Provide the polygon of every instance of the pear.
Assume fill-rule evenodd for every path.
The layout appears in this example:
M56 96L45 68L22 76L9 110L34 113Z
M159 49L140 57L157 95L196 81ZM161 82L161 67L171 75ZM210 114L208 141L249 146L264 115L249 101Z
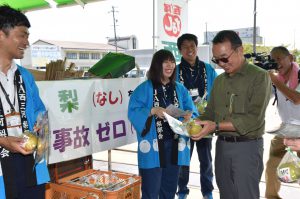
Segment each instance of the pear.
M279 166L277 170L277 173L280 180L284 182L293 182L299 179L300 179L300 163L298 162L288 162L280 165Z
M200 115L203 114L207 105L207 101L203 101L197 104L196 105L198 112Z
M187 125L187 130L190 136L197 134L201 131L202 128L201 125L196 124L194 120L190 121Z
M22 145L25 150L28 151L32 151L36 149L38 140L36 135L28 131L26 131L23 133L23 137L24 141L23 145Z
M42 155L43 155L43 153L47 150L48 146L47 142L46 142L39 138L38 140L37 149L37 154Z

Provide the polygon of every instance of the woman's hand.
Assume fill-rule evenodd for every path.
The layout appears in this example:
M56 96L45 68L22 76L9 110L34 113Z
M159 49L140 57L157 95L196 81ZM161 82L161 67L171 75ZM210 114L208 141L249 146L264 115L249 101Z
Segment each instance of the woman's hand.
M183 123L189 122L192 116L192 112L188 112L183 116L184 118Z
M159 107L153 107L151 110L151 115L154 115L162 119L164 119L164 115L163 112L166 112L167 114L167 110L165 108Z

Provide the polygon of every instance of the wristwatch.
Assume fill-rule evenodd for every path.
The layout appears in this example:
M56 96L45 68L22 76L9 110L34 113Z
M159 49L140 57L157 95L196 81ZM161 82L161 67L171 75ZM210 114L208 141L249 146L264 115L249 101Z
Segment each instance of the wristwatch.
M219 122L215 122L216 126L215 127L215 132L218 133L220 131L219 126Z

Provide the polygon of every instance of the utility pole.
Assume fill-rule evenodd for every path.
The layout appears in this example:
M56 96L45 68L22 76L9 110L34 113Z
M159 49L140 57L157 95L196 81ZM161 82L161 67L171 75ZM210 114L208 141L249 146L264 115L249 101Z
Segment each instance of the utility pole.
M112 10L111 11L113 15L113 19L114 33L114 40L115 50L117 53L118 49L117 51L118 46L117 48L117 43L116 28L116 22L117 20L115 18L115 12L118 12L114 10L116 9L114 8L116 7L112 6Z
M117 22L115 18L115 12L118 12L114 10L116 9L114 8L116 7L112 6L112 10L111 11L113 14L113 18L114 34L114 38L115 52L118 52L117 47L118 49L117 45L117 41L116 30L116 22ZM111 171L112 166L111 162L112 158L111 156L112 156L111 150L108 150L108 170Z
M295 42L296 36L296 29L294 29L293 42L294 51L296 48L296 40Z
M156 35L155 24L156 26L155 21L155 0L153 0L153 15L152 13L153 17L153 37L152 35L153 43L153 55L155 52L155 43Z
M256 13L257 15L256 8L256 0L254 0L254 20L253 35L253 53L256 53Z
M207 21L205 24L206 29L205 34L205 40L204 44L207 45L209 44L208 39L207 25Z

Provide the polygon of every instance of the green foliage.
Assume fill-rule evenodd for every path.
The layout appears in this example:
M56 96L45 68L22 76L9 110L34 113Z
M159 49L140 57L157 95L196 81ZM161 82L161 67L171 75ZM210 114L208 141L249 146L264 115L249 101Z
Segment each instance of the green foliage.
M256 46L256 53L265 53L269 54L272 49L275 46ZM295 49L289 52L294 55L296 63L300 63L300 51L297 49ZM244 49L244 54L251 53L253 53L253 45L251 44L245 44L243 45ZM249 60L251 63L253 59L249 59ZM284 46L288 48L288 46L284 45L282 46Z
M264 53L262 52L269 54L273 47L274 46L256 46L256 53ZM243 45L244 49L244 53L246 54L247 53L253 53L253 45L251 44L245 44Z
M295 49L292 51L291 52L294 56L296 62L299 63L300 61L300 51L297 49Z

